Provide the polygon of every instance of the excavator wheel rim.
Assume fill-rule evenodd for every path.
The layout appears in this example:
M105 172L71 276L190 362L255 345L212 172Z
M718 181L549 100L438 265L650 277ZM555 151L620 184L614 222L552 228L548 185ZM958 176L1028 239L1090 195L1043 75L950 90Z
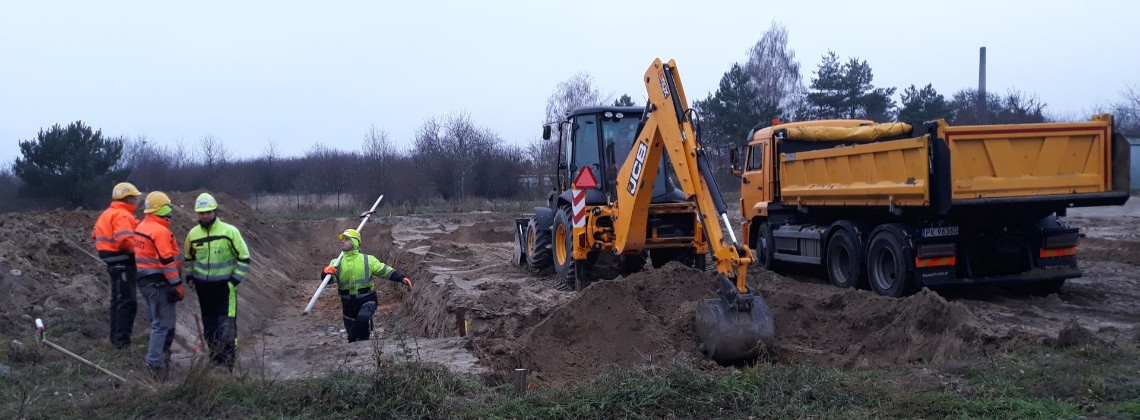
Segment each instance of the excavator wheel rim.
M569 259L567 247L567 234L565 228L561 225L557 225L555 228L555 236L554 240L555 248L555 256L559 265L565 265Z
M527 238L527 247L526 251L527 255L534 255L534 245L535 235L533 230L528 229Z

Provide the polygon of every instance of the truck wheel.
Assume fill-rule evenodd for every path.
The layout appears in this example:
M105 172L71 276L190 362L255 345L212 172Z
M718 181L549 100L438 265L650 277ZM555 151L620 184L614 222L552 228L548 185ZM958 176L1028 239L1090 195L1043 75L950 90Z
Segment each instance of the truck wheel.
M756 237L756 262L764 269L775 272L780 268L778 263L774 260L774 252L775 246L771 226L766 222L758 226Z
M525 254L527 264L531 269L540 270L550 267L552 265L553 257L551 249L551 231L539 229L536 224L536 220L533 216L528 224L526 241Z
M833 285L842 288L848 288L857 287L866 282L863 270L862 253L853 234L848 229L840 229L828 240L826 259L826 266L829 279Z
M867 259L867 271L871 288L880 295L895 297L903 297L914 293L914 283L911 277L912 268L903 251L903 242L899 235L891 229L884 229L875 234L871 239Z
M554 264L557 275L560 280L577 291L584 289L592 279L593 265L591 260L575 260L573 257L574 243L572 218L568 206L559 209L555 216L553 237L554 245Z

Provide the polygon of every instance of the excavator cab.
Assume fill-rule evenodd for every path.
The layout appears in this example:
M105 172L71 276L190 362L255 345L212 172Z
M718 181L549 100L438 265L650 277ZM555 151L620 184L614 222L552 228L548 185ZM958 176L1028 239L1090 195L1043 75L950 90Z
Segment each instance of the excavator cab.
M617 195L617 172L626 159L636 139L638 123L645 109L637 107L598 107L578 108L571 112L558 126L566 128L559 131L560 164L558 177L560 193L571 189L573 182L582 169L588 167L598 182L596 187L586 193L586 205L601 205L612 204ZM654 183L654 202L678 202L684 200L684 195L679 192L670 178L662 175ZM663 157L658 165L663 174L667 168L667 158ZM543 126L550 127L555 124Z

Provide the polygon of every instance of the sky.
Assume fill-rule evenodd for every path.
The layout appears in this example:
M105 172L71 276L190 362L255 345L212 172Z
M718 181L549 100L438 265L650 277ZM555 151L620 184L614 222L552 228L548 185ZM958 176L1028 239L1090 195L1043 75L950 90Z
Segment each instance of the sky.
M0 1L0 162L10 162L19 154L18 141L34 139L38 130L79 120L110 135L194 148L205 135L222 140L237 159L260 156L271 142L282 155L300 156L316 142L341 150L357 150L371 126L387 132L398 147L409 148L416 130L429 118L465 112L477 124L497 132L505 143L524 145L539 139L547 102L559 82L587 71L602 94L614 98L628 93L639 103L647 97L640 79L654 58L675 59L689 100L706 98L734 62L746 62L749 50L774 22L784 25L807 84L826 51L866 60L873 70L875 86L899 88L930 83L943 95L978 85L978 47L987 46L987 90L998 93L1013 89L1037 95L1050 115L1083 120L1099 105L1118 100L1127 86L1140 86L1140 1L795 1L450 1L194 1Z

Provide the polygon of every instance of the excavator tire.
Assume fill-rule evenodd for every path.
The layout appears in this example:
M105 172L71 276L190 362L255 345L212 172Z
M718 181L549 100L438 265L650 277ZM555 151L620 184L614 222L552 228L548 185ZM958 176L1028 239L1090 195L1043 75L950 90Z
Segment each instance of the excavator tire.
M552 233L550 230L541 230L536 224L536 218L532 217L526 230L527 235L525 239L525 255L527 264L531 269L540 270L550 267L553 263L552 240L551 241Z
M585 288L593 279L593 259L577 260L573 258L574 243L573 236L573 225L570 207L561 207L555 216L553 234L554 243L553 252L555 270L559 279L574 290L579 291Z

